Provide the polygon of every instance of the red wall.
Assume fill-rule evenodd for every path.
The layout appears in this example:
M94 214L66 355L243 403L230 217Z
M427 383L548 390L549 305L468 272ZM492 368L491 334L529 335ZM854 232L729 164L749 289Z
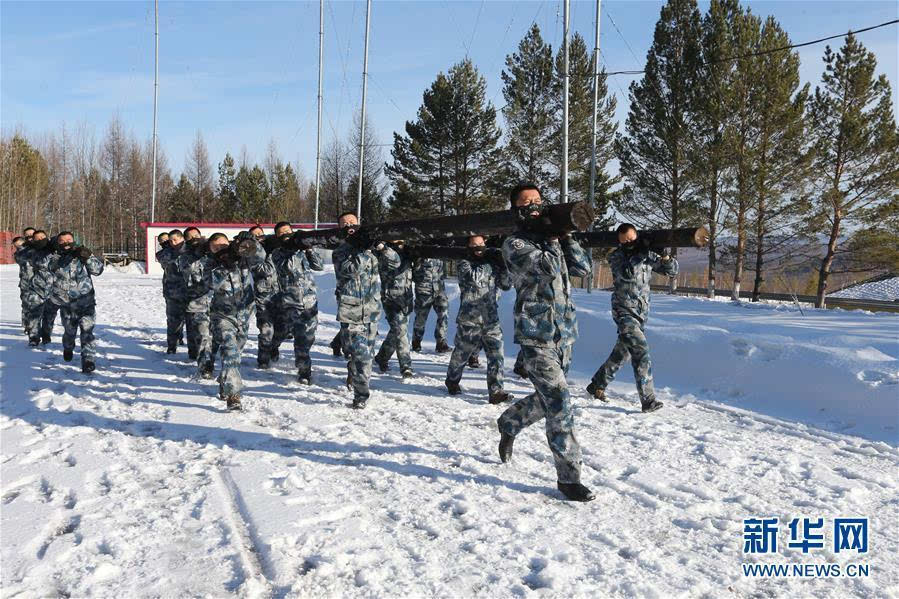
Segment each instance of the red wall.
M15 233L4 231L0 231L0 264L15 264L13 256L14 250L12 243L13 238L17 236Z

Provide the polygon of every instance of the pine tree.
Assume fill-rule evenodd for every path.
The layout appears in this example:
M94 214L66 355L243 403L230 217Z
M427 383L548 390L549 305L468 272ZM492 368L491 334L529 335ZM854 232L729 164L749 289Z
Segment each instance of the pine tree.
M241 220L248 222L259 222L264 220L269 211L270 195L267 177L264 170L255 164L252 168L241 166L237 173L235 181L235 189L238 203L241 208L240 215Z
M757 148L755 155L753 191L754 200L749 213L750 225L754 235L748 249L755 254L755 277L751 301L758 301L767 263L772 255L781 255L798 232L797 219L803 204L800 196L806 179L809 154L805 148L805 108L809 90L808 84L800 89L798 53L782 51L764 54L758 58L758 88L753 98L753 109L757 118L756 128ZM773 17L768 17L761 31L759 51L764 52L790 45L790 39Z
M204 140L200 131L198 130L188 157L185 171L192 184L195 193L196 219L202 222L211 220L213 215L209 214L209 208L213 202L214 196L212 173L212 168L209 162L208 151Z
M166 208L169 218L176 222L190 222L196 220L196 208L194 202L196 196L192 183L186 174L182 173L178 182L168 195L166 199Z
M640 227L678 227L693 221L698 214L698 188L695 171L690 159L690 149L695 145L694 115L700 56L700 16L695 0L670 0L663 8L655 29L653 43L648 53L643 79L630 85L630 109L626 124L626 133L618 137L616 147L622 174L626 180L620 210ZM671 289L676 289L676 280L671 278Z
M236 181L237 173L234 159L228 152L218 167L219 178L218 182L217 209L217 218L226 221L239 220L242 210L237 197Z
M505 160L517 180L534 182L547 193L554 183L553 178L555 153L555 98L552 51L551 46L543 41L538 24L534 23L519 44L517 52L506 56L506 68L501 73L505 105L502 110L506 125L507 141L503 151Z
M823 308L828 278L832 273L835 258L840 251L843 231L859 227L871 227L878 214L878 207L895 202L899 185L899 137L893 111L890 85L885 75L875 76L877 64L875 57L851 33L837 54L827 47L824 55L825 71L822 77L823 86L816 88L810 107L810 119L812 142L816 151L813 163L815 202L805 223L808 233L825 235L827 242L819 265L816 305Z

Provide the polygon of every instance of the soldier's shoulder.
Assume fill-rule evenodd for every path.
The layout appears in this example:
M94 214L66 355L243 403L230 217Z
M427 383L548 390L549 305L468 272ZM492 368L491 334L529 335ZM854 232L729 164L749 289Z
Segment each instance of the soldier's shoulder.
M518 251L534 245L534 241L526 235L519 233L508 236L503 243L503 250L507 252Z

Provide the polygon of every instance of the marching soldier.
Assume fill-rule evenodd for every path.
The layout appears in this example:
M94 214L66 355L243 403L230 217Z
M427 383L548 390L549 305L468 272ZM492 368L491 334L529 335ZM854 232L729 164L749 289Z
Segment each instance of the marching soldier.
M272 259L272 244L264 244L265 234L261 226L256 225L248 230L254 238L265 250L267 254L265 261L252 267L251 271L254 279L256 303L256 323L259 334L258 339L257 367L264 370L270 368L270 362L278 360L278 346L273 341L277 335L275 328L280 329L278 314L279 287L278 278ZM283 228L284 223L279 223L276 227L276 235L279 228Z
M160 241L162 248L156 254L156 259L163 268L163 295L166 303L167 339L167 354L175 354L182 339L186 316L186 288L183 275L180 270L179 258L185 254L186 249L183 233L176 229L169 232L168 237L165 241ZM196 349L189 344L188 348L190 359L196 359Z
M248 232L243 232L233 241L229 243L225 235L219 232L211 236L208 243L209 253L203 260L205 264L203 271L204 283L208 290L211 322L214 337L222 356L222 368L219 378L219 399L225 401L228 410L241 410L242 379L239 370L241 353L246 342L251 318L256 305L251 268L267 261L265 251Z
M507 408L497 421L500 434L499 452L502 462L511 460L515 436L530 425L545 419L546 435L555 463L559 490L570 500L589 501L595 498L594 494L580 483L581 459L580 447L574 435L574 417L565 375L570 364L572 347L577 335L576 313L571 298L570 275L583 276L589 273L589 259L578 243L569 235L558 237L530 231L530 224L536 222L541 215L542 200L539 188L532 184L523 184L511 189L510 198L513 209L517 209L523 218L522 230L506 239L503 245L503 255L516 291L515 314L515 342L520 345L525 367L536 391Z
M412 346L412 351L421 351L421 343L429 314L432 306L437 317L435 328L436 351L441 354L451 350L446 340L448 324L448 302L445 289L445 281L446 275L444 262L440 259L428 258L420 258L415 261L412 274L415 290L414 308L415 312Z
M323 271L323 261L319 254L299 237L294 235L291 225L287 222L276 225L276 234L280 241L280 246L271 253L270 259L274 267L281 292L278 307L285 323L285 330L293 333L295 364L297 371L297 380L302 384L311 384L311 361L309 353L314 342L318 321L318 308L316 286L312 271ZM281 335L277 332L276 347L281 341Z
M352 388L354 394L353 409L363 409L370 395L369 385L372 359L381 309L381 284L379 272L379 260L374 253L383 253L387 264L394 269L400 267L400 259L396 252L382 242L373 242L358 226L358 217L352 211L341 215L338 220L340 226L348 229L348 236L334 251L332 255L337 283L337 293L339 298L337 318L344 330L343 349L349 353L347 385Z
M653 272L674 277L678 272L678 264L676 259L650 251L642 242L633 224L623 224L617 228L619 247L610 254L608 259L613 277L614 290L611 298L612 314L618 330L617 342L607 360L596 372L587 388L589 395L606 402L605 391L624 361L630 356L643 413L659 410L664 405L655 396L648 345L645 334L645 326L650 306L650 280Z
M68 362L72 360L76 333L80 332L81 360L82 372L91 374L95 369L95 342L93 331L95 320L95 299L92 276L99 276L104 270L104 263L86 247L75 245L73 233L63 232L56 236L57 251L47 255L44 261L46 269L53 278L48 301L58 307L64 329L63 340L63 359Z
M209 253L209 244L196 227L188 227L184 232L187 249L178 259L178 267L184 282L186 302L186 323L189 357L197 362L199 377L211 380L214 370L214 361L217 350L212 334L209 313L211 296L206 281L206 269L209 263L206 259Z
M395 268L391 267L388 254L382 252L379 256L379 268L382 290L381 294L383 307L389 326L389 332L375 357L375 361L382 373L389 371L389 359L396 353L402 378L407 379L413 376L408 330L409 316L413 307L412 272L412 261L403 248L403 241L395 241L391 243L399 258L399 266Z
M460 382L464 367L483 345L487 358L488 401L493 405L513 399L503 388L503 340L498 311L498 298L501 291L510 289L509 277L500 250L486 247L483 236L473 236L469 240L470 259L459 261L458 278L461 295L454 346L448 369L445 383L449 393L455 395L461 392Z
M16 262L20 266L19 283L23 326L31 348L51 342L48 331L45 338L42 323L45 305L51 288L52 278L47 270L46 259L52 252L48 237L43 230L36 230L30 239L16 238L23 242L14 255Z

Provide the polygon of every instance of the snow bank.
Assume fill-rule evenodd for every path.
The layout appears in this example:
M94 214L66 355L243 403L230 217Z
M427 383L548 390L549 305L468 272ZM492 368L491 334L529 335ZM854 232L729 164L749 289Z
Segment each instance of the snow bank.
M876 300L885 301L895 301L899 300L899 276L886 279L857 285L829 294L828 297L839 298Z

